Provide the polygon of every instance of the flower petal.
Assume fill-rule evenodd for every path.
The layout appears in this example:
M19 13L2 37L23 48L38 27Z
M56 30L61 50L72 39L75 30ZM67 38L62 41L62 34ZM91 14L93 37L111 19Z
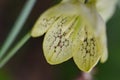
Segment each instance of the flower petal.
M110 0L112 1L108 0L97 0L96 2L96 6L98 11L102 17L106 22L109 20L114 13L115 11L116 5L119 0ZM105 5L105 3L106 3L106 4Z
M81 28L78 34L80 35L77 36L79 41L78 48L77 50L76 48L76 52L77 53L73 54L73 58L76 64L81 70L85 72L89 72L98 62L102 54L101 53L101 49L100 51L101 46L100 45L102 44L100 44L98 39L97 38L94 33L94 31L90 26L84 25L82 29Z
M40 16L34 26L31 32L31 36L34 37L38 37L42 35L56 22L59 17L59 16L64 15L78 14L79 10L78 12L78 6L76 6L76 5L69 2L67 3L61 3L49 9Z
M102 52L101 63L103 63L107 61L108 55L107 42L106 30L106 26L104 21L100 15L97 15L97 25L96 32L101 43L102 47L101 46Z
M80 23L78 18L76 16L72 16L73 15L69 16L61 16L52 26L48 31L45 36L44 40L43 45L44 54L48 63L53 64L58 64L63 62L71 58L73 53L73 45L74 37L73 39L74 35L73 37L74 33L73 32L75 27L77 27L77 24Z
M31 36L34 37L38 37L44 34L52 25L58 18L59 16L59 14L55 14L54 11L52 11L51 9L47 11L42 15L40 17L35 24L31 32Z

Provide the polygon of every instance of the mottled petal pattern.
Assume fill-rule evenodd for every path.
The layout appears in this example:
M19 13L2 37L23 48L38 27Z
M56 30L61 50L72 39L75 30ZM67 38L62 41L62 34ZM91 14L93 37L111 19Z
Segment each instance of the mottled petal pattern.
M80 23L76 16L60 16L58 20L53 24L52 28L49 29L45 36L44 42L43 45L44 54L48 62L48 63L53 64L58 64L63 62L71 58L73 53L73 48L72 50L73 44L73 40L74 42L73 36L74 26L75 28L77 24Z
M73 56L73 58L77 66L83 71L88 72L96 65L102 54L101 55L100 45L99 41L95 35L93 29L89 29L92 27L88 26L83 26L83 28L78 32L83 34L81 35L82 34L78 35L80 39L79 40L79 44L77 54L76 52Z

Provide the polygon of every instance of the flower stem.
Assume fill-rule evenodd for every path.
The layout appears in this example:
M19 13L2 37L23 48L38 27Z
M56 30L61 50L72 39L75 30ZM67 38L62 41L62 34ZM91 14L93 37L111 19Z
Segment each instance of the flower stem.
M1 68L10 60L12 56L14 56L15 53L27 42L30 38L31 37L30 32L28 33L18 42L8 54L0 61L0 68Z
M0 51L0 59L3 57L11 45L14 41L18 34L22 28L30 13L36 1L37 0L27 0L27 1L24 7L23 8L23 9L20 14L18 18L13 26L13 27L5 41Z

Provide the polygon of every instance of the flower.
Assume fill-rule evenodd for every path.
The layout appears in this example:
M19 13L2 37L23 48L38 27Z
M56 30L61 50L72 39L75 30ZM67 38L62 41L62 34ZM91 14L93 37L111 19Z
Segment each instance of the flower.
M31 36L34 37L38 37L44 34L45 34L44 42L43 43L43 47L44 55L48 63L53 65L58 64L59 64L66 61L71 58L73 58L74 62L75 62L79 69L85 72L89 72L98 62L101 58L101 62L105 62L107 58L107 51L106 38L105 23L102 18L98 13L95 6L96 2L96 0L88 0L90 1L84 0L63 0L62 2L55 6L49 9L40 16L40 17L35 24L31 32Z

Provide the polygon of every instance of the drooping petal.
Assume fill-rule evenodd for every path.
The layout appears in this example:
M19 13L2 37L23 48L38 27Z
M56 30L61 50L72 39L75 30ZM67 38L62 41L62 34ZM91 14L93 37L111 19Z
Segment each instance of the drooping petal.
M77 40L75 44L76 46L77 44L77 48L74 54L73 53L73 58L75 62L79 69L85 72L87 72L91 71L92 68L95 67L95 66L98 62L103 54L103 50L102 46L105 46L102 43L100 35L100 32L98 35L98 22L99 24L98 18L98 14L95 9L94 7L89 5L85 7L84 5L80 5L85 9L80 9L82 10L80 16L84 16L84 14L90 14L84 17L81 17L84 19L82 19L84 24L82 25L81 26L76 36L76 40Z
M90 29L90 26L86 25L85 24L81 30L80 30L78 34L81 34L77 36L79 41L78 51L77 49L75 50L77 50L75 54L73 54L73 58L76 64L80 69L81 70L85 72L89 72L98 62L102 54L101 53L101 48L100 50L101 46L99 45L101 45L99 41L96 36L95 37L94 31L91 27Z
M74 50L73 49L73 44L74 38L73 39L74 32L73 34L75 27L79 26L77 24L81 22L79 21L78 17L74 16L70 15L72 16L63 16L65 15L59 17L59 18L52 26L48 31L45 36L44 40L43 45L44 54L48 63L53 64L58 64L63 62L71 58Z
M58 12L57 14L55 8L53 8L48 10L40 16L36 22L31 32L31 36L34 37L38 37L42 35L52 26L55 21L57 21L57 20L60 15Z
M104 20L107 22L111 17L115 11L116 5L119 0L97 0L96 2L96 6L98 11Z
M103 63L107 61L108 55L107 42L106 30L106 26L104 21L100 15L98 13L97 18L97 25L96 32L101 43L102 47L101 48L102 52L101 63Z
M31 32L31 36L34 37L38 37L44 34L54 23L58 20L59 16L64 15L65 13L65 15L69 14L69 15L73 14L77 14L79 11L78 10L78 6L74 5L76 4L71 4L70 2L66 3L65 2L63 3L62 1L61 3L49 9L40 16L36 22Z

